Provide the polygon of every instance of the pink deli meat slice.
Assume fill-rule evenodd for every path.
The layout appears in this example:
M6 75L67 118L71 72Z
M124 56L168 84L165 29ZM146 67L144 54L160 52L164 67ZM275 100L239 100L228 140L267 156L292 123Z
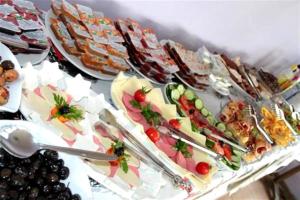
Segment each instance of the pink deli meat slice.
M122 100L126 108L133 112L140 112L140 111L139 109L132 106L130 102L135 99L133 97L133 96L126 92L123 92L123 95Z

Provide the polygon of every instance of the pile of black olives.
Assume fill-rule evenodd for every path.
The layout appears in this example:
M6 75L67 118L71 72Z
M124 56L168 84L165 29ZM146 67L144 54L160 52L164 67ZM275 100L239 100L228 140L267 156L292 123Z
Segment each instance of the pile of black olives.
M69 168L64 166L64 162L61 158L60 160L57 151L46 150L42 152L38 152L29 158L23 159L16 158L5 151L4 149L0 148L0 200L81 200L81 197L77 194L73 194L66 184L60 182L60 180L65 180L69 175Z

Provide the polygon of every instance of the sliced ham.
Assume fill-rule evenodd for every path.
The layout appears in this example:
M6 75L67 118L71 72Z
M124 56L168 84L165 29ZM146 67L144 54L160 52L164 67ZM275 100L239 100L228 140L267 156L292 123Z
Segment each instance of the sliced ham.
M140 111L139 109L132 106L130 102L135 99L133 97L133 96L126 92L123 92L123 95L122 100L126 108L133 112L140 112Z
M176 154L177 153L171 145L167 143L163 143L165 142L162 140L160 140L156 143L155 143L158 148L165 153L168 157L173 158Z
M197 174L196 171L196 164L195 160L194 160L191 158L186 158L186 165L188 170L196 174Z
M142 113L134 112L128 109L127 112L130 118L135 121L138 122L144 117L140 114Z
M181 152L178 152L176 156L176 163L182 167L186 169L187 169L187 160L186 159Z

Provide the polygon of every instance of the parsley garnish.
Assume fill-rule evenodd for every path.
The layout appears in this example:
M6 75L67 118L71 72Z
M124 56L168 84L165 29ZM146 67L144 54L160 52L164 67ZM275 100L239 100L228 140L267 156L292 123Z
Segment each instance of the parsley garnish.
M155 126L159 125L161 116L160 113L156 112L153 111L150 104L145 105L147 106L142 107L142 109L141 113L149 124Z
M178 139L174 147L176 150L177 151L181 152L185 158L190 158L192 156L191 152L189 152L187 147L188 147L187 143L184 142L179 139Z
M130 104L135 108L141 109L141 104L137 101L133 99L133 100L130 101Z
M130 157L129 155L125 153L125 145L122 141L118 140L115 140L113 144L112 143L111 147L115 155L117 155L119 158L119 163L122 170L126 173L127 173L129 168L128 167L127 159Z

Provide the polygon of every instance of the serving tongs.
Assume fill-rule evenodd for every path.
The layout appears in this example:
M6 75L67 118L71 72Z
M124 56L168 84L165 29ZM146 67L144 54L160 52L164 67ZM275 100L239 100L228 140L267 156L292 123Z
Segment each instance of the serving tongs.
M279 104L274 103L276 104L271 104L271 108L279 119L283 120L285 124L295 137L296 136L298 135L294 129L286 119L283 111L278 105Z
M252 79L246 70L244 65L241 65L239 69L241 69L241 71L249 83L250 85L253 89L256 94L257 98L257 100L261 100L263 99L260 93L257 89Z
M116 117L107 109L103 109L99 114L99 118L108 124L113 126L118 129L122 132L124 137L134 145L137 149L134 148L129 145L125 145L134 155L138 155L139 159L140 158L147 163L149 163L149 161L168 176L169 176L175 186L182 189L187 191L188 193L192 191L192 183L186 178L179 175L175 173L170 169L159 159L152 153L146 148L144 146L141 142L134 137L124 128L118 123Z
M246 109L247 113L248 111L249 116L253 118L255 123L255 125L256 127L263 136L267 141L268 143L273 144L274 142L264 129L264 128L261 127L259 122L258 121L257 117L256 112L252 105L248 105L248 107Z

